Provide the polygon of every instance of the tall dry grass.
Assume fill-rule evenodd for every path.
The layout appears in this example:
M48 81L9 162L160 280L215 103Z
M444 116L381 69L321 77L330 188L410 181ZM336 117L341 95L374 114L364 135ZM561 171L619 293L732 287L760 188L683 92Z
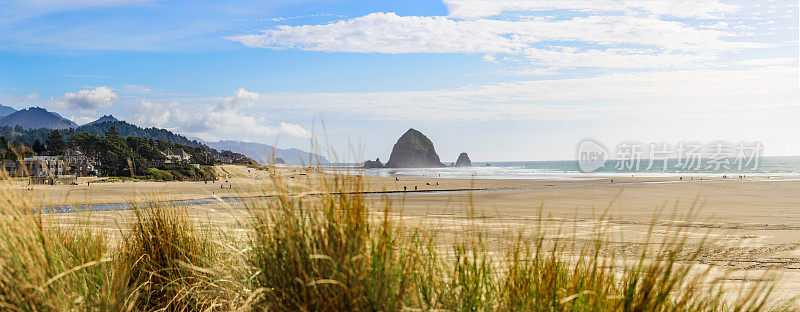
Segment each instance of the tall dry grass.
M253 304L258 307L269 307L274 310L331 311L356 311L369 310L392 311L399 310L406 305L413 293L414 261L408 261L414 256L414 250L400 247L415 246L414 240L402 236L387 217L380 224L371 224L369 216L370 212L362 195L331 195L309 200L280 194L274 200L250 206L251 217L250 222L253 232L250 242L251 249L246 258L253 271L252 280L253 289L260 294ZM336 187L344 193L352 193L354 187L358 189L358 180L354 179Z
M114 270L109 251L110 246L104 236L87 230L75 228L45 227L41 214L31 209L31 205L5 181L0 181L0 193L3 199L0 203L0 262L0 308L11 311L57 311L61 310L84 311L104 311L120 308L122 301L116 279L118 272Z
M179 311L200 311L223 305L225 289L217 282L221 279L220 271L215 269L220 256L215 249L212 233L200 230L189 220L183 207L167 206L160 204L148 204L133 210L135 218L129 231L123 233L117 256L118 265L121 269L129 271L126 282L132 293L128 300L130 305L138 310Z
M389 214L389 199L377 204L361 193L364 188L359 177L350 176L329 180L326 195L298 197L278 178L273 182L275 197L246 202L246 214L240 225L245 234L233 235L190 219L184 207L167 204L141 205L134 209L130 224L121 224L117 240L109 240L103 231L52 226L7 184L0 188L5 199L0 204L0 308L15 311L366 311L788 311L793 308L770 301L770 284L762 283L738 293L729 293L723 286L723 279L694 264L702 247L690 244L679 226L652 248L645 248L633 260L617 255L599 227L591 244L576 245L575 240L546 232L541 224L533 226L533 233L520 233L502 249L478 230L466 230L453 239L444 239L423 227L403 222Z

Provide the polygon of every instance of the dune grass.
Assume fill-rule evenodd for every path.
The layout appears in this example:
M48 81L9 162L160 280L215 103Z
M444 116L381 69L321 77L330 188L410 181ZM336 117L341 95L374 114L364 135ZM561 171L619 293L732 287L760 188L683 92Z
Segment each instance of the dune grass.
M120 267L130 271L126 283L131 291L130 304L139 310L186 311L201 311L219 304L224 289L219 289L216 280L216 271L208 268L215 268L217 253L213 245L211 234L200 230L186 219L186 214L181 207L171 207L158 204L149 204L133 210L135 218L130 231L122 235L122 242L117 255Z
M119 290L114 284L117 273L112 267L112 260L109 256L109 244L103 235L91 231L79 229L64 229L57 227L44 227L41 214L31 210L30 205L7 186L0 187L0 194L5 199L0 202L0 267L0 308L4 310L17 311L53 311L64 310L103 311L120 307Z
M477 229L466 229L454 238L444 238L424 227L400 221L388 212L388 199L378 204L356 191L364 188L357 176L331 179L327 196L297 197L279 181L274 181L276 196L267 199L248 201L240 235L233 235L189 218L184 207L164 204L137 205L128 224L122 225L116 240L110 240L106 232L84 227L67 228L49 224L8 185L0 186L4 199L0 206L0 309L15 311L448 311L791 311L791 305L770 301L770 284L764 282L737 293L725 292L721 278L694 263L702 247L690 245L679 226L652 248L644 248L635 259L622 259L609 247L601 226L589 244L576 245L575 240L548 232L539 224L498 246Z

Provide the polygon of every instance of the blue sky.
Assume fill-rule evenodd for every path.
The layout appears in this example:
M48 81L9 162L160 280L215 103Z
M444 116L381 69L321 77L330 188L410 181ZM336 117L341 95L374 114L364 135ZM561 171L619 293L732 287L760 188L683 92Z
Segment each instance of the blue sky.
M798 1L650 0L584 0L294 1L35 0L31 1L0 0L0 104L21 108L40 105L82 124L107 113L140 125L164 127L193 138L246 140L308 149L312 134L337 151L339 160L387 157L395 140L410 126L421 130L433 140L442 159L449 162L465 151L476 161L570 159L580 139L590 136L610 144L625 140L661 142L729 140L763 142L769 155L800 155L800 145L791 135L800 131L800 75L798 71Z

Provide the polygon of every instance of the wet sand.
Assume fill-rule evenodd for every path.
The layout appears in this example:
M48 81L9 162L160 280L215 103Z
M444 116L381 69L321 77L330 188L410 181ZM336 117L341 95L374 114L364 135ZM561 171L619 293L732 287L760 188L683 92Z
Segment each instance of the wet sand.
M275 194L273 178L268 171L233 165L224 165L217 168L218 181L153 182L145 181L106 182L96 178L80 178L78 185L29 185L25 179L14 179L13 187L35 206L55 206L124 203L148 201L166 201L208 199L214 198L253 197ZM591 185L606 184L619 186L620 183L657 182L679 181L677 177L639 178L598 178L569 181L503 180L484 180L421 178L394 178L363 176L365 192L416 192L482 190ZM327 193L329 188L322 181L323 177L328 178L332 175L309 169L286 167L278 170L277 174L282 184L286 185L295 193Z

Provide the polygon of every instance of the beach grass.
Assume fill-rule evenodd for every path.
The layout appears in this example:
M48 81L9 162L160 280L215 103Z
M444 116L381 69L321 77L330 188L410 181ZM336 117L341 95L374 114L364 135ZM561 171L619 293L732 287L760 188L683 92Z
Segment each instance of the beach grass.
M444 237L423 225L409 223L390 212L390 199L374 200L360 192L364 187L359 176L333 176L328 182L326 195L300 197L276 177L268 191L276 196L244 202L246 212L238 224L242 234L235 234L187 217L186 207L170 204L134 204L130 220L113 233L88 226L65 227L43 221L45 216L7 185L0 187L4 199L0 204L0 297L0 309L15 311L500 311L792 311L792 303L771 301L771 284L763 281L732 292L724 283L725 277L695 263L703 244L690 244L681 227L675 225L662 240L649 239L635 257L617 254L612 248L601 223L588 243L577 244L575 240L536 223L499 243L477 227L468 226L472 218L458 235Z

